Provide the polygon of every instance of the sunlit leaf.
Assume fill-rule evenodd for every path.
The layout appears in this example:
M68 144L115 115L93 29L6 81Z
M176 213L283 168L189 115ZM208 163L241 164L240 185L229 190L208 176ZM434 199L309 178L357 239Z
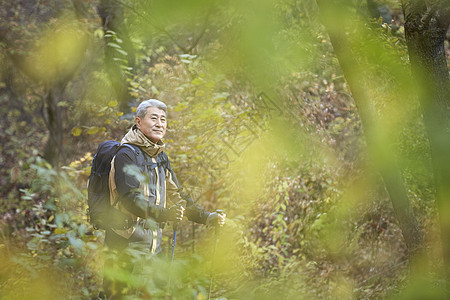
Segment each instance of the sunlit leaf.
M114 50L125 56L127 56L128 53L122 49L114 48Z
M193 79L191 83L196 86L198 86L204 83L204 81L200 78L197 78Z
M80 136L82 132L82 129L79 127L74 127L72 130L72 135L75 136Z
M98 129L98 133L102 133L106 132L106 128L104 127L99 127Z
M109 101L108 104L109 107L114 107L118 105L118 101L116 100L111 100L113 101Z
M121 47L117 44L110 42L106 44L109 46L115 48L121 49Z
M154 86L152 86L151 89L153 94L158 95L160 93L158 89Z
M96 134L99 130L99 127L91 127L87 130L87 134L92 135L92 134Z

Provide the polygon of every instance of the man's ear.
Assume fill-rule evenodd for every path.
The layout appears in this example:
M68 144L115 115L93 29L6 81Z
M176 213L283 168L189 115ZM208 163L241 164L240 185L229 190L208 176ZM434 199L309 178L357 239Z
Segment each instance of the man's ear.
M139 130L141 126L141 119L139 117L135 117L135 121L138 128Z

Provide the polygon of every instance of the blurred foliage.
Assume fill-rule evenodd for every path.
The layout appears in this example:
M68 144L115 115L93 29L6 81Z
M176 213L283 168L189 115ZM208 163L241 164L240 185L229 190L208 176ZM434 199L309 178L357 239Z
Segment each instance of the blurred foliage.
M367 75L369 90L377 114L389 121L382 126L392 134L410 200L426 238L431 267L424 262L430 281L416 275L382 180L373 171L358 111L333 51L331 43L320 22L315 0L253 1L111 1L124 8L124 20L135 48L136 64L131 68L126 60L115 60L123 71L132 99L128 111L121 111L104 63L105 46L124 54L120 36L114 31L104 32L95 9L99 1L0 1L0 136L2 140L0 162L0 267L0 297L10 299L95 298L101 289L103 266L106 277L120 278L141 298L168 299L206 299L212 277L212 297L219 299L351 299L406 298L415 291L405 287L434 285L426 296L440 297L439 266L441 262L429 148L417 99L408 98L405 90L409 85L409 63L403 32L402 16L397 1L384 1L395 22L369 18L362 1L347 1L354 13L367 21L355 24L355 32L365 32L354 39ZM172 166L179 180L200 204L208 210L223 208L228 218L226 226L220 231L184 221L179 231L174 263L169 262L172 228L165 227L163 256L149 260L130 248L125 259L140 263L141 269L135 274L117 267L122 263L117 256L102 250L103 232L92 229L86 217L86 183L93 154L101 141L121 138L134 121L133 112L139 101L151 98L163 100L169 105L169 122L165 141ZM57 104L61 112L64 159L61 167L52 166L41 157L50 138L44 101L54 81L64 80L64 88Z

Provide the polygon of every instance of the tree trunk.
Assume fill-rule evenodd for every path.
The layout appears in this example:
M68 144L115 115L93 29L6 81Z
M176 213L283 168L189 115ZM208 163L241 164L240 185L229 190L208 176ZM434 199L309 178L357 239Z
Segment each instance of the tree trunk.
M436 203L439 211L446 281L448 289L450 285L450 83L444 44L450 21L450 4L449 0L435 1L432 5L426 1L404 1L402 2L405 18L405 33L410 59L412 75L417 87L416 91L422 108L424 121L430 143L436 189Z
M125 25L123 8L117 1L105 0L101 0L97 8L98 15L101 16L103 28L105 35L110 31L115 33L116 37L105 36L105 63L107 72L120 104L120 109L125 112L129 109L128 105L132 98L128 90L129 86L127 80L127 76L121 66L130 67L134 68L135 60L134 49ZM110 43L114 43L119 45L126 54L121 54L115 48L108 45ZM121 42L116 41L118 37Z
M374 163L382 177L405 241L409 251L413 253L423 248L423 237L409 201L398 164L391 148L390 142L386 134L383 130L379 130L380 121L376 115L374 107L366 90L365 80L371 80L365 77L363 68L352 51L351 40L351 34L348 33L349 29L353 24L345 24L350 21L355 16L345 11L348 1L322 0L316 0L318 5L322 21L329 35L335 53L347 82L349 84L352 94L357 106L364 129L370 153Z
M58 104L62 97L65 89L65 84L58 83L49 88L43 100L45 105L45 111L43 117L49 131L49 138L44 153L44 158L54 167L58 168L60 164L65 158L65 153L63 147L63 120L61 108Z

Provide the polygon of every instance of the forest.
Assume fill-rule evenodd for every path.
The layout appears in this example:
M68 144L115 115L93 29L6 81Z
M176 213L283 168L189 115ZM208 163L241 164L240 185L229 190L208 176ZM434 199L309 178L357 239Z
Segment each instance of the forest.
M99 299L104 277L126 281L131 299L450 299L450 2L446 0L189 0L0 0L0 299ZM173 243L174 228L170 223L163 229L162 254L150 259L132 251L129 256L147 272L145 277L120 268L114 256L104 250L105 231L94 228L88 217L87 186L92 160L100 143L109 140L120 141L135 122L136 107L146 99L158 99L168 104L167 129L164 141L171 166L183 188L207 211L222 209L228 218L221 229L182 220Z

